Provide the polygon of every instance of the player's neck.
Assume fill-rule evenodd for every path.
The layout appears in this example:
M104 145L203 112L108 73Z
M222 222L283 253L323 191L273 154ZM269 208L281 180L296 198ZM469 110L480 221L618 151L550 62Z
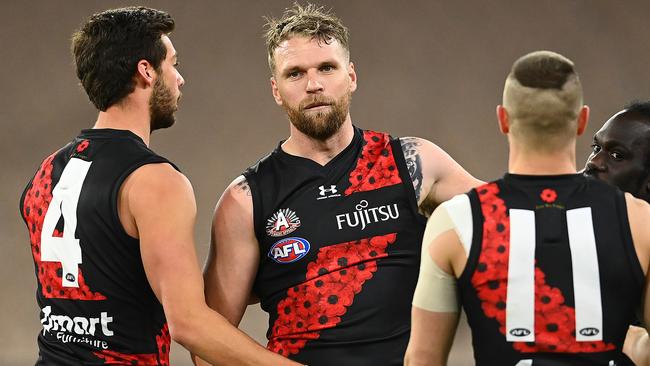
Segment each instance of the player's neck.
M508 169L509 173L526 175L551 175L576 174L575 149L559 151L551 153L540 153L539 151L517 150L511 148L510 152Z
M134 103L128 100L125 100L108 108L106 111L100 111L98 118L93 128L96 129L105 128L125 130L129 130L141 138L146 145L149 146L150 132L150 113L148 105L140 103Z
M325 165L347 147L351 142L354 136L354 130L349 113L346 120L337 132L332 136L325 140L320 140L314 139L300 132L292 125L290 126L291 130L291 136L282 144L282 148L287 154L298 156L312 160L321 165Z

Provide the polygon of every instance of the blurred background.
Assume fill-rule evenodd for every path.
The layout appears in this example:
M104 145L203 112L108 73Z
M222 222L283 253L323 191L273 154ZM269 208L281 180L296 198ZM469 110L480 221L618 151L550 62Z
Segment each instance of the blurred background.
M35 297L36 284L27 233L18 211L18 200L25 184L45 157L95 122L97 112L77 83L69 50L71 34L87 16L108 8L139 4L166 10L176 18L177 29L171 37L179 54L180 70L186 81L175 127L154 133L150 147L175 162L193 183L198 204L196 233L197 253L202 264L207 252L212 211L221 193L233 178L275 147L288 133L288 120L272 99L262 33L265 15L279 16L292 0L111 1L87 0L3 2L0 6L0 42L2 95L0 99L0 152L3 162L0 196L0 232L4 237L0 264L0 365L33 365L37 356L36 337L41 327ZM358 127L390 132L394 136L419 136L437 143L474 175L485 180L497 178L507 169L507 141L497 130L495 107L500 101L503 84L513 60L530 51L549 48L574 60L584 86L586 103L591 106L591 123L584 137L578 140L577 164L580 169L589 153L592 135L606 119L633 99L648 99L650 49L647 41L650 1L569 0L467 1L413 0L409 1L329 0L318 2L335 11L351 31L351 57L356 67L359 83L352 104L352 119ZM267 316L256 306L249 308L241 327L264 345ZM473 365L467 327L462 319L450 365ZM188 354L179 344L172 347L172 365L191 365Z

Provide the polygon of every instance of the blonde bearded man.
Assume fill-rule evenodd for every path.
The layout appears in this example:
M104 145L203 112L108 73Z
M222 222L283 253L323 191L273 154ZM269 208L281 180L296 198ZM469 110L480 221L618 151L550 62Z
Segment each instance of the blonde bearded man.
M287 111L290 135L269 154L235 180L221 197L215 212L211 250L205 272L207 302L235 324L239 323L249 301L261 301L262 309L270 314L268 348L292 359L312 365L401 365L410 330L410 302L417 278L421 239L426 217L437 204L479 183L436 145L421 138L394 139L387 134L354 127L349 111L350 100L358 82L354 64L350 60L348 32L339 19L318 7L296 5L281 18L269 20L267 38L272 94L277 104Z

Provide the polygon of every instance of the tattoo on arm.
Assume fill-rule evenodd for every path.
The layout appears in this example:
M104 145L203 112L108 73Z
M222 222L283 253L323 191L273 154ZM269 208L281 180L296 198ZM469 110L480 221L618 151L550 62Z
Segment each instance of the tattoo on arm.
M242 178L235 186L234 188L243 192L248 196L252 196L251 190L246 178Z
M418 147L422 144L415 138L410 137L406 138L401 138L400 141L403 153L406 161L406 165L414 187L417 202L419 203L421 193L423 176L422 171L422 166L420 156L418 152Z

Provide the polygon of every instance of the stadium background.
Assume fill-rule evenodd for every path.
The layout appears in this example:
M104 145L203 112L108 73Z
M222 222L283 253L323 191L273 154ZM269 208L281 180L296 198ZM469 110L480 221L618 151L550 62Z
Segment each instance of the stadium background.
M177 21L177 30L171 37L179 53L180 69L186 81L176 127L154 133L151 148L178 164L193 183L198 204L196 243L200 262L206 257L213 208L222 191L237 174L276 146L277 141L287 136L287 120L271 97L265 49L261 35L264 15L279 16L292 0L254 1L81 1L3 1L0 5L0 40L2 96L0 100L0 154L2 161L0 232L3 236L0 269L0 365L16 366L33 364L36 356L35 338L40 329L39 312L34 299L35 281L27 233L17 210L19 194L42 158L64 144L81 129L92 126L97 114L76 80L69 51L70 35L89 14L111 7L140 4L170 11ZM593 116L586 136L579 139L577 166L583 166L593 134L609 116L630 100L648 98L650 50L647 41L650 2L593 0L453 1L413 0L409 1L329 0L320 3L334 9L351 31L351 54L359 80L359 87L353 97L352 118L357 126L391 132L394 136L419 136L437 143L474 175L485 180L498 177L507 167L506 139L498 133L494 111L500 100L503 81L513 61L524 53L538 49L552 49L575 60ZM462 323L449 365L470 365L472 360L467 328ZM241 326L262 343L267 317L255 306L248 311ZM190 365L186 351L176 344L172 350L172 365Z

